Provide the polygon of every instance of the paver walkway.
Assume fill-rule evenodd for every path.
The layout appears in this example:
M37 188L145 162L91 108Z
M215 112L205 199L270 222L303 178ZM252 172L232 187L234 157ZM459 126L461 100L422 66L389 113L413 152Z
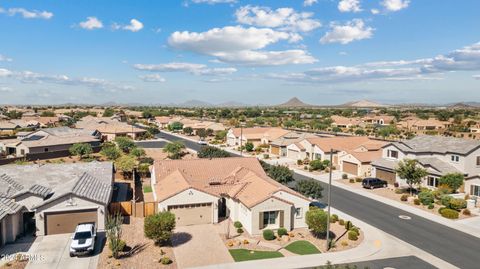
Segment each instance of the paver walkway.
M203 266L215 264L231 263L234 261L220 237L215 227L211 224L206 224L202 225L182 226L176 228L172 241L174 248L174 252L177 262L178 268L185 268Z

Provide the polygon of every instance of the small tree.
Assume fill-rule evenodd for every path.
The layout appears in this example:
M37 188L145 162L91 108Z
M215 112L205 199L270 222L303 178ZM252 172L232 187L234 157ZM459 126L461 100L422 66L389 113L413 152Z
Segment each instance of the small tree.
M112 215L108 215L106 221L105 226L109 249L112 251L112 255L115 259L119 258L119 253L123 250L125 246L125 242L121 239L123 218L120 213L116 213Z
M105 146L105 144L100 152L100 154L101 154L107 158L109 160L114 160L118 159L121 155L121 151L114 145L113 146L111 145Z
M245 145L245 150L248 152L252 152L254 148L254 147L253 143L249 142L248 141Z
M135 158L129 155L123 155L115 161L115 167L123 173L124 177L131 175L137 164Z
M310 162L309 165L312 170L324 170L326 166L325 165L321 160L314 160Z
M283 184L287 184L289 182L293 181L293 173L287 166L277 165L270 165L272 166L268 166L268 169L267 174L278 182Z
M180 122L174 122L170 124L169 124L168 128L170 129L168 130L174 131L178 131L183 129L183 124Z
M316 207L311 207L306 213L306 225L307 223L309 229L311 229L314 234L318 236L318 235L325 234L327 230L327 213L324 211Z
M207 133L205 129L203 128L199 129L196 131L196 133L199 137L203 139L207 137Z
M448 173L450 174L445 174L445 175L439 178L439 184L448 186L452 191L454 193L461 187L464 181L464 175L460 173Z
M219 141L224 141L226 137L227 133L227 131L223 131L224 130L220 131L217 131L215 134L215 139Z
M111 108L106 108L104 111L102 116L105 117L111 117L113 116L115 111Z
M227 151L220 149L216 147L210 146L204 146L198 151L197 156L200 158L218 158L231 157L230 153L227 152Z
M93 150L91 145L86 143L78 143L73 145L69 148L69 150L70 154L78 156L83 159L84 158L89 156L89 155L93 153Z
M141 148L134 148L130 151L130 155L135 156L133 157L140 158L146 156L145 150Z
M192 135L193 131L193 128L189 127L185 127L183 130L183 133L188 135Z
M309 180L302 180L298 182L296 187L297 191L308 197L310 197L314 199L318 199L322 198L322 194L323 188L320 182L316 180L312 179L307 179Z
M159 213L145 217L144 224L144 232L146 237L154 240L157 244L161 244L167 242L171 239L176 223L175 222L175 215L168 211L164 211Z
M163 151L169 154L169 158L172 159L180 159L182 155L181 154L185 146L181 141L175 141L173 142L167 143L163 149Z
M136 146L133 140L127 137L117 137L116 136L115 141L120 149L121 150L126 153L130 152L130 150L131 150L136 147Z
M412 191L413 185L417 185L421 183L422 179L426 176L427 176L427 171L421 167L417 165L417 161L416 160L408 159L404 159L398 163L398 166L396 170L397 175L401 178L406 180L406 182L409 186L410 190L410 195L412 195Z

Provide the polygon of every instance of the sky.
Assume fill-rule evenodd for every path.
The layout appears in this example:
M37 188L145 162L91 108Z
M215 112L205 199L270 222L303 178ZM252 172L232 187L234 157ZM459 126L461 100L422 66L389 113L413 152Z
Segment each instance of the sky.
M182 103L188 100L199 100L216 104L233 101L248 104L279 104L295 96L310 104L336 104L365 99L385 103L448 103L464 101L480 101L480 1L476 0L308 0L259 1L239 0L126 0L106 1L0 0L0 104L61 104L66 103L99 104L110 102L152 104Z

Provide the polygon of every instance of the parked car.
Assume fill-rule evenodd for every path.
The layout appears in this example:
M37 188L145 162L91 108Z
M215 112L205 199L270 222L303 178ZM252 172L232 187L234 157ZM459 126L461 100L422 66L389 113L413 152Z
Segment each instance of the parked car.
M72 241L70 247L70 257L81 255L90 254L94 252L96 237L96 232L95 225L91 223L87 223L83 224L78 224L72 237Z
M197 143L197 144L202 145L208 145L208 143L207 142L203 140L199 140Z
M379 179L380 178L366 178L362 180L362 186L365 188L371 189L378 188L387 187L388 184L387 181Z

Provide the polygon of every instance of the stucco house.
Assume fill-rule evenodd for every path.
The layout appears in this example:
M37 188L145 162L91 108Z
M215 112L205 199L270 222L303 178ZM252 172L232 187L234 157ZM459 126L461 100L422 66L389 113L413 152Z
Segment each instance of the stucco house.
M361 125L362 123L362 121L356 118L350 118L336 115L332 115L330 118L331 118L332 122L331 126L334 127L345 128L349 128Z
M100 132L102 136L102 140L109 141L113 141L117 137L129 137L133 139L138 139L142 135L146 133L146 130L142 129L118 120L113 118L107 117L98 117L88 116L83 118L75 124L75 128L87 130L96 130Z
M2 220L1 239L2 244L14 241L17 236L28 233L33 232L37 235L47 235L73 232L78 223L94 222L99 230L103 230L105 226L105 221L108 205L111 199L113 190L113 164L109 162L91 162L89 163L57 164L9 165L0 166L0 216Z
M232 157L226 158L179 160L166 160L156 161L152 169L151 183L153 187L153 195L160 211L167 210L175 214L178 226L213 223L229 218L233 221L240 221L249 234L259 234L265 229L276 229L283 227L289 230L306 226L305 219L305 214L309 208L310 199L309 199L268 177L256 158L248 158Z
M272 154L280 156L287 156L287 148L289 145L297 143L307 138L309 138L318 137L318 136L310 133L296 132L290 132L274 140L269 143L269 150L270 154Z
M379 178L386 180L392 183L396 182L400 185L406 185L406 182L398 177L395 172L399 161L405 159L413 159L417 160L419 164L427 170L428 175L423 181L422 185L426 187L433 188L438 187L438 178L448 173L460 173L465 175L464 191L474 196L480 197L480 141L448 137L422 135L409 140L387 143L382 150L382 157L372 163L372 175Z
M254 127L250 128L233 128L228 131L227 136L227 146L235 146L244 145L248 142L250 142L255 146L263 144L267 145L271 142L290 132L291 131L276 127Z

